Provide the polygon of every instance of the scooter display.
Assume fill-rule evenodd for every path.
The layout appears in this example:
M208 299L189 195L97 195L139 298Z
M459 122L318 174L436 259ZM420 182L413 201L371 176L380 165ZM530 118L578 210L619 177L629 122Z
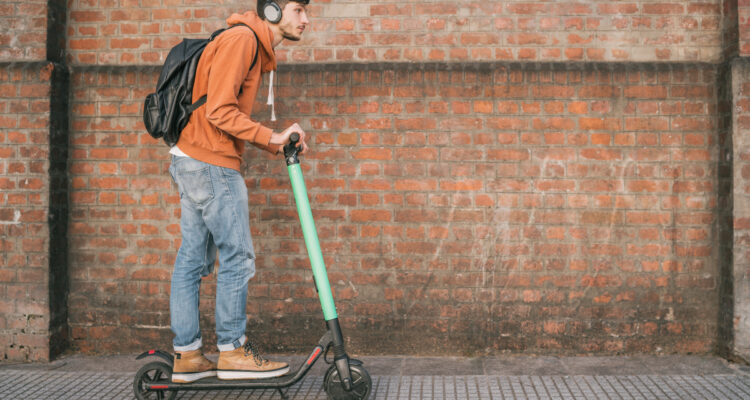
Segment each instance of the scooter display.
M312 269L314 281L321 305L327 330L301 365L284 375L274 378L238 380L220 380L214 376L187 383L175 383L171 381L173 366L173 355L160 350L150 350L141 354L136 358L156 357L162 360L149 362L139 369L135 376L133 386L135 397L140 400L149 399L174 399L179 391L204 390L276 389L284 400L288 399L285 389L300 381L321 356L327 361L326 354L333 349L333 359L323 378L323 387L329 399L338 400L364 400L369 397L372 387L372 380L361 361L349 358L345 350L344 341L314 221L300 164L298 142L300 138L296 132L290 136L290 143L284 147L284 154L306 246Z

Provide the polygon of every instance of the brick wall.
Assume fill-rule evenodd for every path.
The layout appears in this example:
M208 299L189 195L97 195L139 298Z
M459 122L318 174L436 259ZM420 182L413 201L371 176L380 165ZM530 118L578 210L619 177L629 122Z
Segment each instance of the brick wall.
M0 44L0 62L17 61L41 61L46 59L47 18L48 0L4 0L0 6Z
M356 352L373 353L455 354L502 350L567 353L708 352L714 348L717 328L716 197L717 130L716 71L713 66L598 64L381 65L281 67L277 111L282 120L298 120L312 132L312 152L303 162L311 200L340 315ZM167 173L167 148L142 132L138 107L142 95L152 88L157 69L93 68L75 73L71 150L71 328L75 347L86 352L126 351L169 342L168 291L171 266L179 243L178 198ZM258 258L258 274L250 286L250 331L276 350L301 350L309 345L308 331L323 327L283 161L250 149L243 170L250 190L251 220ZM203 323L207 343L212 343L213 277L204 282ZM259 117L268 118L266 106L257 107Z
M27 361L48 360L68 348L67 303L68 277L67 244L68 192L67 170L68 96L68 67L62 65L65 41L65 0L41 0L20 1L10 0L0 5L0 129L0 260L0 360Z
M49 194L48 160L49 155L50 93L53 66L48 64L33 63L24 65L0 64L0 154L0 360L44 360L49 358L49 329L50 321L48 287L49 263L49 228L48 224Z
M131 72L124 68L108 69L78 69L71 78L72 99L69 177L71 205L69 227L70 241L71 279L69 295L71 338L81 351L117 352L137 349L165 332L158 330L168 318L169 266L174 260L175 240L179 239L178 197L171 191L165 146L144 133L140 112L143 96L155 86L158 70L153 68Z
M398 2L330 0L325 2L312 1L309 8L312 19L311 29L299 43L278 51L279 60L290 63L353 62L516 60L531 61L692 61L717 62L722 59L722 30L726 22L722 11L726 1L708 0L699 2L654 0L561 2L517 0L513 1L444 1L407 0ZM72 64L160 64L169 48L185 36L203 36L224 25L224 19L233 12L243 12L254 7L255 1L229 0L219 3L208 1L143 2L134 0L71 0L69 8L68 41L69 59Z
M732 137L734 166L733 171L733 194L734 202L733 206L734 250L734 263L737 267L733 274L733 294L736 299L733 310L733 323L736 329L734 337L735 345L735 352L744 355L748 360L750 353L750 186L750 143L747 138L750 128L750 75L750 64L745 60L735 62L733 70L735 105L734 128Z
M738 2L737 10L738 14L739 50L741 55L745 57L750 56L750 3L743 0Z
M658 2L405 1L393 2L331 0L311 4L312 27L301 42L279 47L278 129L298 120L312 135L312 153L304 159L304 171L340 315L353 351L363 353L466 354L502 351L569 354L708 353L750 358L748 318L745 136L749 4L745 1ZM184 36L201 37L222 26L226 16L254 6L241 0L144 2L132 0L9 0L0 5L0 241L0 359L45 361L68 347L87 353L126 352L170 344L168 301L170 273L179 241L179 203L168 176L166 147L145 134L139 116L143 96L152 90L166 51ZM250 332L275 351L309 349L308 332L324 330L283 161L249 148L243 171L250 189L251 223L258 255L258 274L250 286ZM213 344L213 276L203 284L202 321L207 343ZM269 125L267 108L260 101L254 115Z

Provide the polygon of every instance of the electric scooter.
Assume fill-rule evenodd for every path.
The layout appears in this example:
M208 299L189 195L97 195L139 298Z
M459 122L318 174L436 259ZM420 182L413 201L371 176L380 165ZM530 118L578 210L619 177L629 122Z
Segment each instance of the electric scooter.
M284 147L284 153L306 245L312 268L314 281L321 305L328 332L323 335L306 359L297 369L279 377L263 379L231 380L220 380L213 376L189 383L175 383L171 381L173 366L173 355L160 350L150 350L139 355L138 360L151 356L161 358L161 361L153 361L140 368L135 376L133 385L134 393L137 399L174 399L179 391L200 390L271 389L276 389L284 400L289 400L284 388L288 388L301 380L321 356L331 365L324 376L323 388L330 400L366 400L370 394L372 386L372 380L361 361L349 358L345 350L344 342L314 222L300 165L297 144L300 138L298 134L293 133L290 138L290 143ZM333 349L333 360L329 362L327 356L329 349Z

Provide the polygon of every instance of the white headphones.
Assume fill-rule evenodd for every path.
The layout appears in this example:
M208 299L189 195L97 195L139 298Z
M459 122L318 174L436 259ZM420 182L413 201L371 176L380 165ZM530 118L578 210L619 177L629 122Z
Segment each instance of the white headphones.
M262 10L264 18L269 22L273 24L280 22L282 15L282 11L278 4L272 0L265 3Z

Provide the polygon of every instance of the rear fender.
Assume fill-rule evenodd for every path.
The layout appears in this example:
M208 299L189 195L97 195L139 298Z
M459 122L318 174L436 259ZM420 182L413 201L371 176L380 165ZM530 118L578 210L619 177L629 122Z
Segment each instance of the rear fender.
M174 360L172 355L163 351L151 349L139 355L136 359L139 360L150 356L154 356L158 357L162 359L166 362L173 368Z

